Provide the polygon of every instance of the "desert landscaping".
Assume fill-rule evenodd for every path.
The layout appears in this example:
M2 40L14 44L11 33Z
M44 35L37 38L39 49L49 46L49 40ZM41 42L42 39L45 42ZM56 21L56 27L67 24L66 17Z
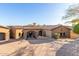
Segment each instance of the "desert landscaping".
M65 44L67 44L74 41L73 39L60 39L56 40L52 39L45 39L47 40L43 39L41 39L35 40L37 39L29 40L25 40L19 39L21 40L9 40L7 43L6 41L4 42L5 41L0 42L0 56L56 56L56 52Z

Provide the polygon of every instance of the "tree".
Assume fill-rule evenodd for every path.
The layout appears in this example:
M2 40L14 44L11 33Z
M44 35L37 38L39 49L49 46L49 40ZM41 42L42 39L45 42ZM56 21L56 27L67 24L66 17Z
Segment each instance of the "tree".
M62 18L65 19L78 18L79 16L79 4L74 4L76 5L70 5L68 9L67 8L66 13Z
M77 19L73 19L70 21L65 22L68 23L72 23L72 27L73 27L77 24L79 24L79 18Z
M74 33L79 34L79 24L76 24L73 28L73 32L76 32Z
M79 22L79 18L75 19L70 20L72 21L65 22L67 23L78 24Z

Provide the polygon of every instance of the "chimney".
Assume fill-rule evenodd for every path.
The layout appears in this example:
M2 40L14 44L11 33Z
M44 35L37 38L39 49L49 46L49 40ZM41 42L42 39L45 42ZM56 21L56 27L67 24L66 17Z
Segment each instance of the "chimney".
M34 21L33 25L35 26L36 24Z

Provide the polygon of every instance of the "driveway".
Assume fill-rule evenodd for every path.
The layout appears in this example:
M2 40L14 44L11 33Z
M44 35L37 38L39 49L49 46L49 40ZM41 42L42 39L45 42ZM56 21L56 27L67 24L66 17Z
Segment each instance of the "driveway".
M32 44L38 44L49 43L55 41L54 39L46 39L48 40L44 39L38 40L39 39L34 39L32 40L26 40L28 41Z
M45 39L41 40L27 40L31 43L33 50L33 55L36 56L55 56L57 51L65 44L67 44L75 40L69 39L60 39L56 40L52 39L43 40Z

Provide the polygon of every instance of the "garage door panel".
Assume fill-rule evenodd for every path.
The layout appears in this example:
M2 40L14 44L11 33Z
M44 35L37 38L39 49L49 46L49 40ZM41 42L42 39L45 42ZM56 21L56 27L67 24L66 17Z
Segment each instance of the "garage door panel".
M5 40L5 33L0 33L0 40Z

